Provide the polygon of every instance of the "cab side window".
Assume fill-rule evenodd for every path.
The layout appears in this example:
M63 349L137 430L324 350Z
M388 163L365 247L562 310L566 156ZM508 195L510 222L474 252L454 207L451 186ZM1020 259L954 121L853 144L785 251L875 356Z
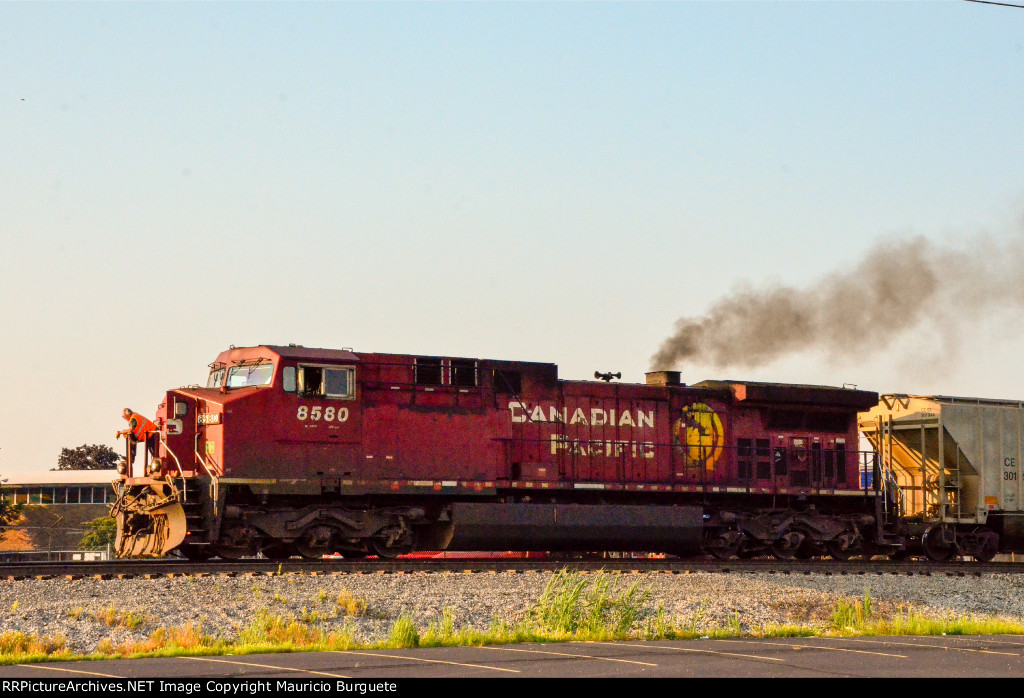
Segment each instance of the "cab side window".
M299 394L304 397L313 397L322 396L323 380L323 369L319 367L303 366L299 366Z
M350 369L333 369L325 368L323 371L323 384L324 396L329 397L342 398L351 396L351 378Z
M354 396L354 368L302 365L298 365L298 394L303 397L322 397L338 399L350 398Z

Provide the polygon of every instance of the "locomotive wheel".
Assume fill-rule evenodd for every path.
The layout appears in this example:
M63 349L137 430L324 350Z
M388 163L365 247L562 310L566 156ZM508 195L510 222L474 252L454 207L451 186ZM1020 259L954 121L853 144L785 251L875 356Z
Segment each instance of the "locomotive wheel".
M822 553L821 547L816 543L811 535L805 533L805 538L796 551L796 558L800 560L808 560L821 555Z
M369 546L372 553L383 559L392 559L404 554L411 552L413 548L413 544L395 545L388 545L387 538L372 538L369 542Z
M744 539L741 543L736 555L739 560L749 560L767 553L765 547L758 542L753 541L749 539Z
M842 547L842 545L831 541L828 546L828 553L831 558L838 561L848 561L856 557L861 557L863 554L859 546L847 547ZM870 559L870 557L865 557L865 559Z
M727 531L711 537L705 542L704 551L716 559L727 560L735 556L739 553L742 543L742 534L736 531Z
M403 520L399 519L396 523L380 529L371 537L367 540L369 551L381 558L389 559L412 552L415 546L415 536L412 530L408 528Z
M224 560L236 560L246 556L255 555L257 548L258 533L251 528L242 526L234 526L223 531L220 538L213 546L212 550Z
M841 534L827 543L827 551L832 558L839 561L846 561L855 556L862 554L862 548L859 540L854 533L848 531Z
M788 529L774 541L770 545L771 552L777 559L784 560L791 560L796 558L807 536L801 531L794 529Z
M941 526L936 525L926 530L922 537L922 546L928 559L935 562L944 562L949 560L959 553L958 547L955 541L944 540L943 531Z
M295 548L299 555L307 559L322 559L324 555L334 554L335 550L332 542L338 532L336 528L326 525L311 525L305 529L295 543Z
M227 546L221 546L219 545L214 547L212 552L224 560L238 560L245 556L248 552L246 549Z
M191 561L201 562L209 560L214 554L209 546L197 546L186 543L181 545L178 549L185 558Z

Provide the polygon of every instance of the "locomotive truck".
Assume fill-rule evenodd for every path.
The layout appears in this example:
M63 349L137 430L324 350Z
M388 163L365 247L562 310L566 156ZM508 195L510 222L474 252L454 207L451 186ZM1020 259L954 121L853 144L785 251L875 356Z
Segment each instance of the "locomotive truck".
M898 554L907 550L906 536L895 514L897 486L887 487L874 451L859 451L858 413L878 406L878 394L849 388L720 380L685 385L674 370L648 373L645 385L610 382L611 374L595 374L603 380L561 380L556 364L308 348L290 344L227 349L211 364L207 384L168 390L155 417L161 433L156 457L122 464L115 506L118 556L160 556L176 551L190 559L233 558L261 553L268 558L375 555L389 557L417 550L635 551L749 557L767 553L783 559L819 555Z

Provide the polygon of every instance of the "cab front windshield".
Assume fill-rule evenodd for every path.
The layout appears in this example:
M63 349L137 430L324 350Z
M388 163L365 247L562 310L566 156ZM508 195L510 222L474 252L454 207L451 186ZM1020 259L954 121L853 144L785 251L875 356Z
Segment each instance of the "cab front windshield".
M207 388L220 388L226 385L227 389L234 388L269 385L273 377L274 367L272 363L258 363L254 364L245 364L228 367L214 368L209 375Z

